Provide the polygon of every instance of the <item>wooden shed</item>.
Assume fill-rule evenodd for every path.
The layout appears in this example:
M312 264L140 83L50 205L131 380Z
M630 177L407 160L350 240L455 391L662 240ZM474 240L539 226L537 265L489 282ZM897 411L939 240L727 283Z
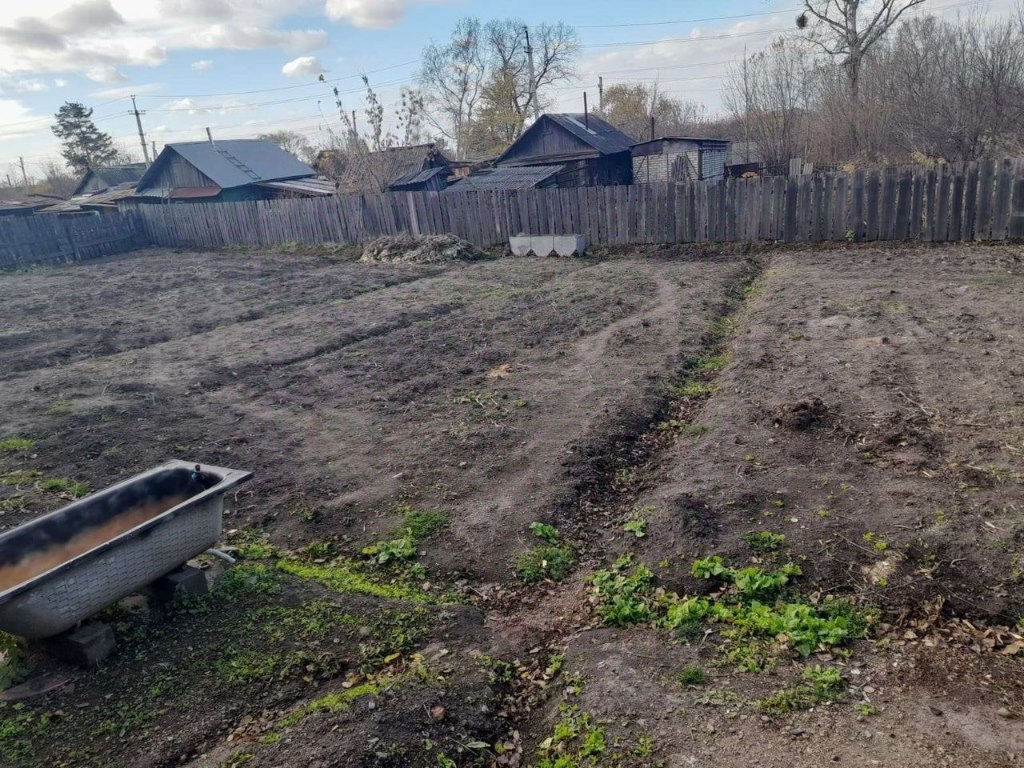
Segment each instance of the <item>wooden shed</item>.
M560 187L575 187L632 184L631 148L635 140L593 114L548 113L543 115L526 130L496 161L497 166L548 166L559 165L562 169L556 177L556 185Z
M691 137L662 137L636 144L632 147L632 167L634 182L638 184L662 182L680 182L722 178L725 174L725 167L730 145L728 140Z

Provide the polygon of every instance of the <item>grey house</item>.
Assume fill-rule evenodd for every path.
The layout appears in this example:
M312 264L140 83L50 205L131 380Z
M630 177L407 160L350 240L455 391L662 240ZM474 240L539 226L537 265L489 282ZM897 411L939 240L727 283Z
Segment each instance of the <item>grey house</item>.
M634 140L607 122L593 115L577 113L549 113L543 115L524 132L496 161L497 167L520 166L562 166L555 183L560 187L573 187L630 184L632 180L631 150Z
M188 142L167 144L139 182L134 193L137 202L226 202L273 199L284 197L312 197L336 194L334 183L319 179L313 169L268 140L237 140Z

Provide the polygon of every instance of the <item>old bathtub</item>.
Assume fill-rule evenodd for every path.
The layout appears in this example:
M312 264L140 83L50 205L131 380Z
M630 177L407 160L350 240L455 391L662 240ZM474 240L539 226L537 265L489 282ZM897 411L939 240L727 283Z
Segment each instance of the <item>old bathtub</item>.
M46 638L63 632L97 611L134 592L216 544L221 534L224 493L252 477L248 472L206 465L197 473L194 464L172 460L0 535L0 630L28 638Z

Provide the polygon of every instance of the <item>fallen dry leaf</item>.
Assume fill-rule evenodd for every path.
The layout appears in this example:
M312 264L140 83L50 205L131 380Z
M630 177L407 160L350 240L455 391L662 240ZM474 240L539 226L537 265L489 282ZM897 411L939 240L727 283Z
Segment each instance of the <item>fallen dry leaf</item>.
M487 373L487 378L492 379L503 379L508 377L512 370L511 364L505 363L497 366Z

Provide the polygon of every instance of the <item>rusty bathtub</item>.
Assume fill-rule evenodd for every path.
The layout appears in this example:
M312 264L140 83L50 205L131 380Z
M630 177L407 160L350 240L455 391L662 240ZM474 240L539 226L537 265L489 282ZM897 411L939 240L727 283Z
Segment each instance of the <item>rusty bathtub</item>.
M205 465L197 472L196 465L182 461L170 461L31 521L0 535L0 630L28 638L46 638L70 629L87 617L139 589L215 545L221 536L224 493L252 477L250 472Z

